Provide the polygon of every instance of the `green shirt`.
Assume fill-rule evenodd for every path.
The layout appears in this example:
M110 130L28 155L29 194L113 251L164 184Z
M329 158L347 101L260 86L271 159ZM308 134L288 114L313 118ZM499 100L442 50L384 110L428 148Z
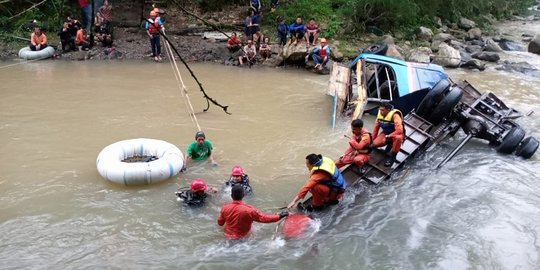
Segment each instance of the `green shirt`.
M203 144L199 145L196 141L191 143L188 147L187 150L187 154L191 159L196 160L203 160L207 159L210 155L213 148L212 144L209 140L205 140Z

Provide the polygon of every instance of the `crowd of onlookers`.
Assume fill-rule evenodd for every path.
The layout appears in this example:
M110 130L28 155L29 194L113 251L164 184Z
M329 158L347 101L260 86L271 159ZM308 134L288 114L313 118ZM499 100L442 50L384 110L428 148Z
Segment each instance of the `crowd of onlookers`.
M263 62L269 59L272 54L272 47L269 42L269 38L265 36L261 31L260 25L262 16L261 5L259 0L250 0L250 8L247 17L245 18L244 43L235 31L227 40L227 47L230 53L234 56L238 53L239 66L245 63L253 64L257 59L261 59ZM301 43L306 45L309 52L306 58L306 63L311 57L315 63L315 68L322 69L328 60L330 53L330 49L325 38L319 39L320 29L314 18L310 18L307 24L304 24L301 16L297 16L291 24L286 24L284 18L278 17L276 23L276 34L279 48L283 48L288 43L295 46ZM272 1L271 6L271 13L279 6L279 1ZM309 51L310 47L315 48Z
M58 33L61 43L62 51L65 52L83 50L87 50L93 46L93 40L97 40L99 42L105 47L111 47L113 43L112 16L112 6L105 0L101 6L96 11L94 23L94 37L90 36L88 32L91 26L91 21L89 21L86 14L88 5L87 1L79 1L81 7L82 23L78 20L68 16L62 25ZM38 51L47 47L47 38L37 23L34 23L34 30L31 35L30 44L30 49L34 51Z

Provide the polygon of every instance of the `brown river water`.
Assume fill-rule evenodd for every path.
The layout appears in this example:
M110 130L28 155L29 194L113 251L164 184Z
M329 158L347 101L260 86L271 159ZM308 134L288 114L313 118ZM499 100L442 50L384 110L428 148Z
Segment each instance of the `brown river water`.
M540 153L527 160L499 154L483 142L473 140L452 160L439 170L434 167L465 136L461 132L446 142L418 156L390 180L375 188L349 192L341 205L317 220L310 236L299 240L274 239L275 224L256 224L248 241L232 245L225 240L216 219L222 204L230 200L227 192L217 193L201 208L186 208L175 200L174 191L199 176L212 185L222 186L233 165L241 164L250 176L255 193L245 201L269 213L289 203L308 176L303 157L312 152L337 157L345 150L347 142L343 135L350 133L347 120L342 119L334 130L330 128L330 98L325 95L328 77L293 69L240 68L209 64L193 64L193 69L210 96L229 106L230 116L215 106L203 113L206 104L195 84L182 69L199 123L215 147L216 167L206 162L192 164L186 172L164 182L145 186L127 187L110 183L98 174L95 161L98 154L105 146L120 140L145 137L169 141L184 151L197 129L190 119L170 65L145 62L80 62L40 61L0 69L0 269L536 269L540 268ZM483 72L449 70L452 79L467 79L481 91L491 90L509 105L524 113L534 109L535 114L518 120L530 135L540 138L540 79L489 69ZM506 55L510 59L526 59L534 65L540 57L525 53ZM374 118L366 118L370 130Z

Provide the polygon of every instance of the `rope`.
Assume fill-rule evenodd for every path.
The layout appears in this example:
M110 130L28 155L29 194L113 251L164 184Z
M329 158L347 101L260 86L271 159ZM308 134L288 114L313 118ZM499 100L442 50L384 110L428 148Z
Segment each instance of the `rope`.
M198 131L202 130L199 124L195 114L194 109L190 100L189 96L187 92L187 88L183 80L171 48L169 43L166 39L165 43L166 45L166 51L170 62L174 72L175 78L177 80L178 86L184 99L184 103L186 104L186 108L190 117L192 121L196 126Z
M0 69L6 68L22 64L24 64L36 61L45 59L51 57L49 56L45 57L44 57L31 60L26 60L18 63L10 64L3 66L0 67Z

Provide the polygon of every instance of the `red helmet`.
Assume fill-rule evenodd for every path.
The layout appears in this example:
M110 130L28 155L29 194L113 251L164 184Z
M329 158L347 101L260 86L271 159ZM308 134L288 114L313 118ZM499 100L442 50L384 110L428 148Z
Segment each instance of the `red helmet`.
M192 180L190 184L190 191L193 192L198 192L205 191L207 187L207 186L204 180L199 178Z
M243 176L244 174L244 172L241 166L237 165L235 165L232 169L231 175L234 176Z

